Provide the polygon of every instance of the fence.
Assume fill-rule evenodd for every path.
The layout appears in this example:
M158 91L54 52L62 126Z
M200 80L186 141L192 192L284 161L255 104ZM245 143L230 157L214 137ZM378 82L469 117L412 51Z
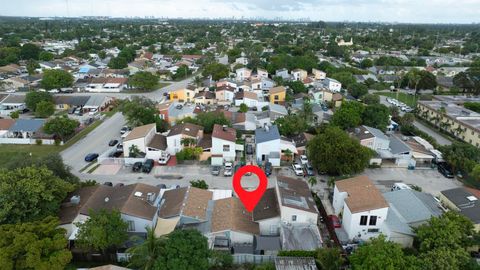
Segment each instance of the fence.
M0 144L24 144L22 145L31 144L37 144L37 139L25 138L0 138ZM42 141L41 145L53 145L55 144L55 140L51 139L38 139ZM62 143L59 145L63 145L63 141Z
M271 262L274 262L276 256L272 255L263 255L243 254L235 254L231 256L233 256L233 260L235 264L243 264L247 263L260 264Z

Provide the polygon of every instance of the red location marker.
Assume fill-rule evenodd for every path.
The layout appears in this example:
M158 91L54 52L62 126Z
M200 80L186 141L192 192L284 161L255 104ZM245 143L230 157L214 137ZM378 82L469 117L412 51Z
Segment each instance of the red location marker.
M268 184L268 180L266 175L259 167L251 165L247 165L242 167L234 174L233 179L233 187L240 200L243 204L247 211L252 212L260 200L266 190ZM241 179L243 175L248 173L252 173L258 176L259 181L259 185L257 189L252 191L245 191L241 185Z

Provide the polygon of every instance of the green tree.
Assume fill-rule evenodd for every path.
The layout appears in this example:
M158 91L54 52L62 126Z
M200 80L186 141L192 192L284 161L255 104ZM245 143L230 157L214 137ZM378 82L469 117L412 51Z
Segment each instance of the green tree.
M50 93L46 92L38 92L34 91L36 92L29 92L26 94L25 101L27 107L33 111L37 110L36 109L37 104L42 101L44 101L53 102L53 98Z
M368 166L369 161L373 154L371 150L360 145L358 141L348 136L344 131L337 127L332 126L327 128L317 135L308 143L307 148L308 157L312 164L318 171L327 173L331 175L341 175L358 173L364 170Z
M465 108L469 109L478 113L480 113L480 102L466 102L463 104Z
M192 72L187 65L181 65L177 70L175 74L171 77L175 80L186 79L186 77L192 74Z
M317 257L317 262L320 266L322 270L340 270L343 265L345 260L342 256L341 251L339 248L320 248L322 249L318 249Z
M307 130L308 127L306 119L300 115L295 115L291 114L293 115L288 115L277 119L276 118L275 123L277 126L281 135L286 136L291 136L296 135L303 132Z
M318 183L318 181L316 177L312 176L308 178L307 181L312 187Z
M68 118L65 114L62 116L53 118L47 121L44 126L44 131L48 134L53 134L57 136L63 141L74 133L76 128L78 127L80 123L77 120Z
M19 111L13 111L10 113L10 117L13 119L18 119L20 115Z
M195 270L205 270L209 269L209 259L211 255L208 245L207 239L201 233L196 230L187 229L185 230L176 230L169 235L164 247L155 265L156 269L172 269Z
M199 125L203 127L204 127L204 132L207 133L211 133L213 130L214 125L217 124L222 126L226 125L227 126L231 126L231 122L227 119L223 113L215 111L210 111L212 112L202 112L197 115L196 118L192 118L188 117L185 118L180 121L182 123L191 123Z
M35 112L35 116L41 118L46 118L54 114L55 110L55 106L53 102L47 101L40 101L36 106Z
M217 270L224 269L230 269L233 265L233 256L227 251L213 250L211 253L210 263L211 267L210 269L212 270L219 269Z
M474 167L480 162L480 150L474 146L470 144L461 142L455 142L450 145L446 146L441 146L439 149L442 153L445 160L451 165L454 172L461 171L465 173L471 172Z
M31 59L30 61L29 59L26 66L28 74L31 75L35 74L35 70L40 67L38 63L38 62L34 61L36 60Z
M353 269L360 270L366 269L371 270L385 270L408 269L417 269L418 262L414 257L406 256L403 252L400 245L392 242L386 241L385 236L381 235L377 238L371 239L368 243L361 246L349 257L349 262L350 260Z
M228 66L218 63L212 63L205 66L202 72L203 77L212 76L213 80L217 81L223 78L225 78L229 76L229 71Z
M365 104L369 105L378 104L380 103L380 99L379 95L371 94L367 94L362 97L362 102Z
M480 182L480 164L477 164L472 170L470 174L470 176L478 182Z
M387 127L390 123L389 118L390 111L389 108L382 104L373 104L375 105L370 105L366 106L362 114L363 124L372 127L385 131Z
M101 251L105 256L109 250L114 250L125 242L128 238L128 232L127 234L128 224L121 218L121 213L117 210L108 211L110 210L101 209L103 210L89 212L89 219L82 223L76 223L78 230L77 238L76 242L78 246L84 249L89 249L99 251Z
M166 238L164 237L157 237L153 229L149 227L147 227L146 239L143 243L135 246L126 251L131 255L129 262L129 267L137 269L148 270L152 270L156 269L155 264L157 260L161 255L163 251L164 245Z
M357 98L357 99L362 97L368 93L368 88L364 84L356 83L352 83L349 88L349 92L353 97Z
M108 67L112 69L122 69L128 67L128 63L126 59L123 57L118 56L120 57L111 58L108 64Z
M26 167L12 170L0 169L0 205L3 205L0 209L0 224L5 223L15 223L38 220L50 215L56 214L62 200L66 197L67 193L73 190L73 186L54 175L52 172L45 167Z
M133 127L159 122L158 112L157 111L154 103L149 99L142 97L135 96L128 100L124 100L119 104L119 109L125 117L128 124Z
M129 78L129 85L136 88L149 91L153 90L158 87L158 80L159 80L158 76L152 74L152 73L144 71L141 71L134 74L134 75Z
M25 269L40 269L63 270L72 258L70 251L66 249L67 243L65 236L66 230L58 227L59 223L57 218L52 217L48 217L40 221L12 224L0 225L0 264L4 270Z
M340 71L342 72L337 72L330 75L331 78L338 80L342 84L342 88L349 88L352 84L356 83L356 79L354 78L352 73L348 71Z
M304 84L302 82L298 81L291 81L286 83L286 85L290 87L294 94L303 93L307 93L308 91Z
M20 57L25 60L29 60L32 59L37 60L39 59L39 55L41 51L41 49L37 46L33 44L29 43L22 45L20 52Z
M141 152L137 145L135 144L133 144L129 147L128 151L129 149L129 157L134 157L134 158L139 156Z
M45 70L44 73L43 77L41 81L41 86L47 90L54 89L69 87L71 87L73 84L74 79L72 75L68 72L63 70L57 70L51 69L53 70Z
M423 253L419 257L422 264L422 269L429 270L440 270L463 269L467 269L466 267L470 261L469 253L462 249L454 249L442 247Z
M39 56L39 60L44 61L50 61L54 59L54 55L52 53L45 51L41 51L43 52L40 52Z
M335 111L332 118L332 123L335 125L341 127L343 130L359 126L362 122L362 115L364 107L361 103L354 101L350 101L346 102L343 102L340 108Z
M367 59L363 59L360 63L360 67L365 68L369 68L373 66L373 61L371 59L365 58Z
M194 181L190 181L190 185L193 187L199 188L201 189L205 189L205 190L209 188L208 184L203 180L196 180Z
M243 104L240 104L239 108L239 112L245 113L247 112L249 108L248 107L245 103L241 103Z

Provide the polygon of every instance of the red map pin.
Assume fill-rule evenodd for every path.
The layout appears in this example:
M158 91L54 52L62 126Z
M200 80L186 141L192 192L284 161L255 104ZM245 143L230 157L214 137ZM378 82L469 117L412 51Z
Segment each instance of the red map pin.
M256 166L251 165L247 165L242 167L234 174L233 179L233 187L240 200L243 204L247 211L252 212L262 197L267 188L268 182L267 177L261 168ZM241 185L241 179L243 175L248 173L252 173L258 176L259 181L259 185L257 189L253 191L245 191Z

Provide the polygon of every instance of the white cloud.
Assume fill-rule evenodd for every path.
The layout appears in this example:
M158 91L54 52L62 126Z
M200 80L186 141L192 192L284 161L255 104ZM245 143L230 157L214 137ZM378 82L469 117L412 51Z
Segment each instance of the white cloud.
M444 23L463 23L480 22L480 0L474 0L134 0L17 0L3 3L0 9L0 15L19 16L65 16L102 15L120 17L147 16L166 17L179 17L190 18L194 17L209 18L243 17L248 18L308 18L312 20L339 21L374 21Z

